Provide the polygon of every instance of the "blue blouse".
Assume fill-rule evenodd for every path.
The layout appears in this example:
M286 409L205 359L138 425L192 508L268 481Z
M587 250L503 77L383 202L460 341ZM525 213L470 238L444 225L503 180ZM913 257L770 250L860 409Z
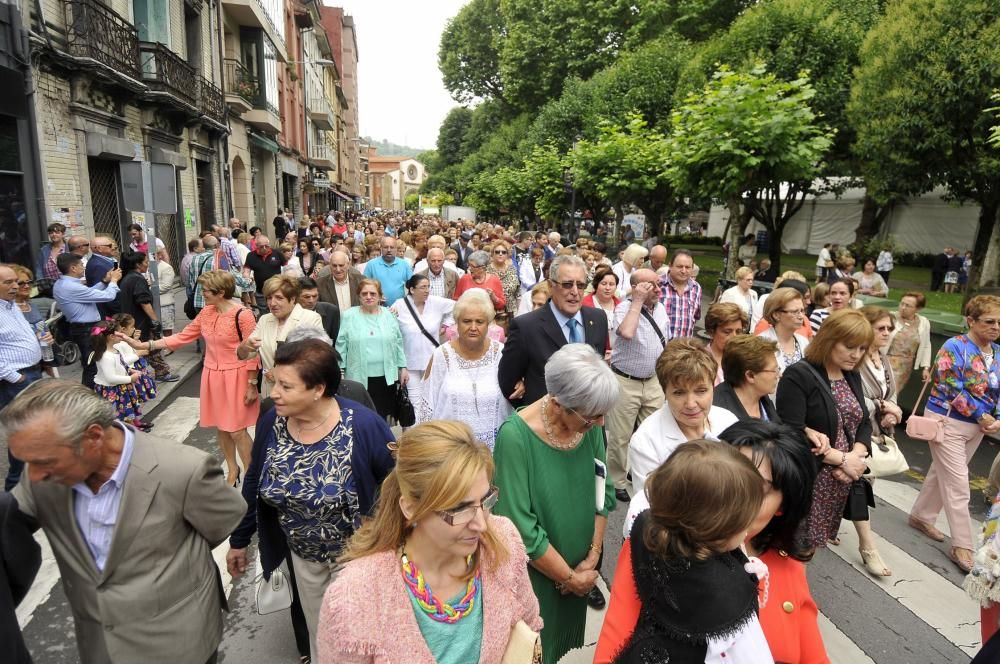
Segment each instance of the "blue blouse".
M288 432L287 417L277 417L274 426L276 444L269 446L260 478L260 497L276 509L279 524L291 550L301 558L315 562L327 562L336 558L347 541L360 524L361 514L356 483L352 469L353 427L354 411L350 407L341 410L341 420L323 439L314 444L306 445L300 443Z

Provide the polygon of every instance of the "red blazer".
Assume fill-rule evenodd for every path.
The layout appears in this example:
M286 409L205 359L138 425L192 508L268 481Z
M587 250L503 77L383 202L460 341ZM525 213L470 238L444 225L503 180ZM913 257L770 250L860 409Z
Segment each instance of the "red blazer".
M760 557L769 569L769 595L767 603L759 612L759 620L776 664L829 664L817 623L817 608L809 591L804 564L776 551L768 551ZM611 591L610 601L595 653L594 664L610 664L631 636L637 622L641 606L632 572L630 540L626 540L620 552Z

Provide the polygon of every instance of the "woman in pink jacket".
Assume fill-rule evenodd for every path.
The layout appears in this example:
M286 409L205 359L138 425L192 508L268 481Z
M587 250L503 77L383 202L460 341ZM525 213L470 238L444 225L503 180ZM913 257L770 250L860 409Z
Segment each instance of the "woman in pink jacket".
M439 419L405 431L396 445L396 466L383 483L374 516L355 533L341 559L345 566L326 591L317 634L318 662L333 664L406 662L410 664L499 663L508 647L530 641L524 626L538 633L543 625L527 572L527 553L516 528L508 519L490 514L499 494L492 482L494 471L492 456L484 444L475 440L467 424Z

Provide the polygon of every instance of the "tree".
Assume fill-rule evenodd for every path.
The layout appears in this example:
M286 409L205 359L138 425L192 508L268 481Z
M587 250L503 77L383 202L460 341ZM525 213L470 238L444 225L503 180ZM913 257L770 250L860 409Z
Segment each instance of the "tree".
M500 55L506 30L503 18L500 12L500 0L471 0L447 24L441 36L438 59L445 87L456 101L463 104L479 99L495 99L505 104L499 64Z
M702 92L689 95L682 106L673 113L673 133L669 142L671 180L679 194L706 195L725 202L730 211L731 224L748 211L769 230L769 254L773 265L780 273L781 239L787 220L800 208L812 181L819 170L821 160L832 143L832 132L820 126L809 104L815 93L805 76L789 82L779 80L760 65L748 73L736 73L724 67L717 71ZM730 261L730 272L735 269L735 261Z
M473 116L473 110L463 107L455 107L448 113L440 126L437 141L437 153L440 166L445 167L460 163L468 154L467 150L466 137L472 124Z
M666 136L650 128L639 113L631 113L625 125L605 121L600 124L598 139L591 141L586 139L579 141L569 156L576 189L589 192L613 205L619 215L625 203L636 203L653 223L662 221L663 216L674 204L673 192L668 175L668 161L669 149Z
M757 0L645 0L641 5L640 15L630 34L630 43L641 42L661 34L668 29L692 41L702 41L725 29L747 9L755 4Z
M981 206L973 254L970 291L982 284L980 276L1000 212L1000 152L988 143L997 117L989 112L995 88L1000 87L1000 6L993 0L910 0L890 4L884 18L868 35L863 46L848 111L857 129L857 151L862 161L866 180L879 196L916 195L943 183L951 198L960 202L973 201ZM995 281L995 270L983 274Z
M567 195L565 189L564 172L567 161L555 146L548 145L534 148L525 160L522 169L525 187L534 202L534 211L544 219L555 220L562 216L568 208Z
M406 195L404 199L404 209L410 211L416 211L418 207L420 195L416 193L412 193Z

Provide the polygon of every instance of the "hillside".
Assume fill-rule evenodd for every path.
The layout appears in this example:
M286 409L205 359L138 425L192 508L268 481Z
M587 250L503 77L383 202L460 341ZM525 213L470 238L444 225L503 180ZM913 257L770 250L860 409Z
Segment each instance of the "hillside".
M417 148L400 145L386 140L375 140L369 137L364 137L362 140L378 150L378 155L415 157L426 150L422 148Z

